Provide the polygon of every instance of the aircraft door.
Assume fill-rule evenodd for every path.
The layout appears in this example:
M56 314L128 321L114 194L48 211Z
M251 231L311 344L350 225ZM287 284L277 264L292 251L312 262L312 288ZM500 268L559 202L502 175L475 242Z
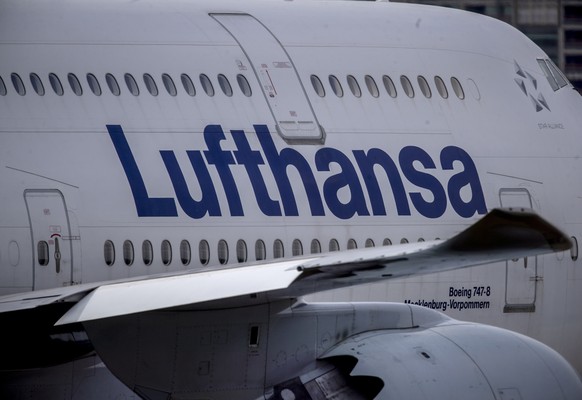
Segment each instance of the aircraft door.
M259 21L249 14L210 14L236 40L248 59L259 82L275 122L279 134L287 141L314 141L319 143L324 141L324 133L316 117L303 85L292 61L286 51L276 37Z
M537 276L538 261L537 257L528 257L517 260L512 260L506 261L506 288L504 312L534 312L537 287ZM533 209L532 199L529 191L524 188L500 189L500 203L503 208L522 208Z
M24 193L30 224L33 249L33 290L37 290L72 285L73 262L69 220L64 197L59 190L26 190Z

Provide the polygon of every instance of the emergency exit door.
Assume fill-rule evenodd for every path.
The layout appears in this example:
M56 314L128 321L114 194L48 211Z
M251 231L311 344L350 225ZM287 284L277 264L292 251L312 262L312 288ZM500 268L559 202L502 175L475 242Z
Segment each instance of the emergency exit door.
M538 258L534 256L518 259L506 261L506 290L504 312L534 312L536 299L538 275L537 271L538 267ZM509 188L500 190L500 202L502 207L506 208L529 209L533 209L533 204L530 192L524 188Z
M324 133L316 117L303 85L292 61L286 51L276 37L259 21L249 14L210 14L214 19L235 39L248 59L252 67L269 107L279 134L287 141L304 141L324 142Z
M24 195L30 223L34 259L33 264L33 289L37 290L71 285L72 281L73 262L70 226L64 197L59 190L26 190Z

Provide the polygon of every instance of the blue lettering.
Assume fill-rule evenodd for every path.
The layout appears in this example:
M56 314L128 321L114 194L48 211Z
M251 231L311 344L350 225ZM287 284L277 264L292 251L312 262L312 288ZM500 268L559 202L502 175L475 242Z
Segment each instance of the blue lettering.
M464 170L451 177L447 187L449 199L454 209L460 217L469 218L476 214L487 214L487 209L478 173L475 165L472 159L463 149L453 146L448 146L443 149L440 156L443 170L453 170L453 164L456 160L463 165ZM461 197L461 191L466 186L470 187L471 197L466 203Z
M411 200L417 210L424 216L428 218L437 218L443 215L446 209L447 203L446 195L444 190L438 179L431 175L417 170L414 166L414 162L418 162L426 169L436 169L436 166L428 153L416 146L407 146L401 150L399 157L399 161L403 172L407 179L413 184L418 187L426 189L432 193L433 197L433 201L426 201L420 192L411 192L410 195Z
M148 194L141 174L137 165L122 128L120 125L107 125L107 130L115 148L130 185L136 207L137 213L139 217L174 217L178 215L174 199L170 198L150 198Z
M324 148L317 151L315 158L316 166L319 171L330 171L330 163L337 163L341 168L341 172L330 177L324 183L323 190L327 205L333 214L342 219L348 219L352 217L357 213L359 215L369 215L361 185L356 172L352 164L346 155L338 150L331 148ZM338 193L344 186L350 189L350 200L344 204L339 200Z

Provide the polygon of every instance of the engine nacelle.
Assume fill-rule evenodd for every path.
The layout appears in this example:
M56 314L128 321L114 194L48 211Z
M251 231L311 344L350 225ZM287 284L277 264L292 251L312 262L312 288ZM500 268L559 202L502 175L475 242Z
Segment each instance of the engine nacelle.
M582 382L571 366L556 352L533 339L499 328L453 320L438 312L411 305L387 303L272 303L234 309L161 311L88 322L84 324L95 348L110 370L125 384L146 399L274 399L502 399L582 399Z

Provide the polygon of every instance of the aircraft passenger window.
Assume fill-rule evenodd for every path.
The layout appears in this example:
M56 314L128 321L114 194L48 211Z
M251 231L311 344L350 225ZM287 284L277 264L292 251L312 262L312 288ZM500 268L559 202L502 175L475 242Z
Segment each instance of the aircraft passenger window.
M164 73L163 75L162 73L162 80L168 94L174 97L175 96L177 95L177 90L174 83L172 79L169 74Z
M128 89L132 95L137 96L139 95L139 88L137 84L137 83L132 75L128 73L127 72L124 76L125 81L128 88Z
M202 265L207 265L209 262L210 257L209 250L209 245L207 241L205 240L201 240L199 244L199 258Z
M348 75L347 78L348 85L352 93L355 97L361 97L361 90L359 85L355 77L351 75Z
M319 97L325 97L325 90L321 81L316 75L311 75L310 79L313 87L316 93Z
M273 247L273 251L274 257L275 259L284 257L284 247L282 242L280 239L276 239L274 242Z
M113 243L111 240L107 240L104 244L104 256L105 262L107 266L111 266L114 264L115 260L115 248Z
M336 96L341 98L344 94L343 89L340 82L337 77L333 75L329 75L329 82L332 89Z
M303 255L303 247L301 242L299 239L295 239L292 243L292 255L294 256L298 256Z
M86 76L88 84L90 88L94 95L99 96L102 94L101 88L99 83L98 80L94 74L88 73Z
M152 96L156 96L159 94L157 86L154 79L151 75L146 73L143 76L144 83L148 91Z
M2 96L6 96L7 94L7 89L2 78L0 76L0 95Z
M232 88L229 81L228 80L225 75L221 74L220 73L217 77L219 84L220 87L224 94L228 97L232 97L233 93Z
M170 264L172 260L172 250L171 243L167 240L163 240L161 246L161 255L162 263L166 266L170 265Z
M239 263L246 262L247 260L247 246L245 241L241 239L240 238L237 242L236 249L237 260Z
M402 238L400 242L401 244L405 244L409 243L408 239L404 238Z
M151 265L153 261L153 248L152 243L148 240L144 240L142 244L142 256L144 264L147 266Z
M578 258L579 251L578 246L578 242L576 238L577 237L571 237L572 245L572 246L570 250L571 259L575 262Z
M465 98L465 95L462 87L458 79L454 77L452 77L451 80L451 84L456 95L461 100Z
M427 81L424 77L419 75L417 78L418 83L420 87L421 91L426 98L431 98L432 96L431 90L429 85Z
M329 251L332 252L339 251L340 249L338 241L335 239L331 239L329 243Z
M229 258L228 247L227 242L224 240L220 240L218 244L218 257L219 263L223 265L227 263Z
M249 83L245 76L241 74L237 74L237 80L239 87L243 94L247 97L251 97L252 93L252 91Z
M442 78L438 76L435 76L434 80L437 88L437 90L442 98L447 99L448 97L448 91L444 82Z
M369 238L367 239L366 239L365 243L365 247L368 248L375 247L375 243L374 243L373 239Z
M383 244L381 245L385 246L389 246L392 245L392 241L388 238L386 238L383 240Z
M11 79L14 87L16 91L19 95L24 96L26 93L25 87L23 82L19 75L15 73L11 73Z
M180 244L180 258L183 265L186 266L190 264L191 260L191 248L190 243L186 240L182 240Z
M47 242L45 241L39 241L37 245L37 249L38 261L39 265L44 266L48 265L49 261L49 246Z
M40 96L44 96L45 92L45 91L44 87L40 78L37 74L31 72L30 76L30 80L34 90Z
M123 257L124 261L127 266L131 266L133 264L134 258L134 248L132 242L128 240L125 240L123 244Z
M184 88L187 94L192 97L196 95L196 91L193 83L190 77L186 74L181 74L181 81Z
M405 93L409 98L413 98L414 96L414 90L410 81L406 76L402 75L400 78L400 81L403 89Z
M311 254L316 254L321 253L321 245L319 241L320 240L314 239L311 242Z
M357 241L356 243L355 239L349 239L347 245L348 250L355 249L357 249Z
M80 83L78 79L75 74L71 73L67 74L68 81L72 90L75 95L80 96L83 94L83 91Z
M111 92L114 96L119 96L121 92L120 93L120 88L115 77L110 73L106 73L106 82Z
M385 75L383 77L383 83L387 92L390 97L395 98L397 97L397 91L395 86L392 80L389 76Z
M372 96L376 98L379 97L379 91L375 81L372 76L366 74L365 78L365 82L369 92Z
M49 81L53 90L58 96L63 96L64 92L62 85L57 75L53 73L49 73Z
M213 86L210 80L207 75L203 74L200 74L199 78L202 86L206 94L211 97L215 94Z
M421 237L421 238L418 239L419 244L420 243L425 242L425 239Z
M255 257L257 261L264 260L266 259L266 247L264 241L263 241L259 239L259 240L256 241L255 246Z

